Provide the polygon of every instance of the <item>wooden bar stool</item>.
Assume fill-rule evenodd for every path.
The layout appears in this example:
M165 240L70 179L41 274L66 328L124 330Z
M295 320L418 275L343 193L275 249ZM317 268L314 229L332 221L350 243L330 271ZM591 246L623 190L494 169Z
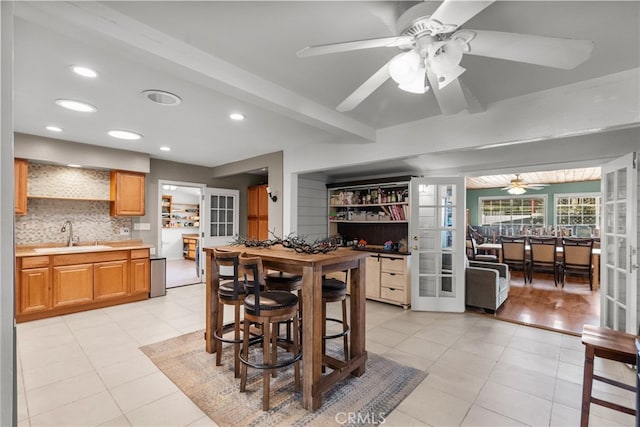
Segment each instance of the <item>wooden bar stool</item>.
M302 355L300 346L298 316L298 297L290 292L274 290L270 291L261 291L261 286L254 286L248 289L248 293L244 301L245 309L244 338L242 350L238 358L242 364L240 389L241 393L246 390L247 376L247 367L263 370L263 392L262 407L264 411L269 410L270 378L278 369L294 364L294 386L296 391L300 391L300 362ZM277 327L279 323L289 321L293 322L293 340L290 348L292 356L279 360L277 356L278 348L278 342ZM245 283L247 283L247 273L251 273L254 283L261 283L265 281L261 257L252 257L244 254L239 258L241 267L244 272ZM254 355L249 355L249 322L262 325L263 342L261 358Z
M274 290L292 292L296 292L299 300L298 307L299 314L298 318L300 323L302 315L301 311L302 305L302 275L296 275L280 271L267 273L265 279L265 285L267 290ZM287 328L286 333L286 338L287 342L291 342L292 338L291 328L292 320L285 323Z
M339 338L343 338L343 353L345 362L350 359L348 334L350 330L347 319L346 294L348 271L341 272L345 277L344 281L336 278L323 276L322 285L322 317L323 321L322 328L323 341L322 345L323 359L323 373L325 370L325 365L335 369L341 368L344 364L340 363L336 364L336 360L326 354L326 340ZM334 302L340 302L342 311L342 319L339 319L327 317L327 303L332 303ZM327 322L339 323L342 327L342 331L328 335L327 330Z
M632 415L637 416L637 410L614 403L597 398L592 396L593 379L630 391L636 392L637 387L594 374L594 357L598 357L616 361L627 364L636 365L636 336L622 332L590 325L584 325L582 335L582 342L585 346L585 355L581 420L581 427L587 427L589 423L590 403L597 404L605 407Z

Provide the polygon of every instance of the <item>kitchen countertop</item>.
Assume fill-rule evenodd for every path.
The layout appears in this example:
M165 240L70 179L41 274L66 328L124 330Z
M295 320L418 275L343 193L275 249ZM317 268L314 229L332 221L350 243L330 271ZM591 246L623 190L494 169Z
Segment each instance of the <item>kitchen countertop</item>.
M35 245L16 246L15 257L45 256L54 255L101 252L150 248L154 245L147 244L143 244L141 240L127 240L125 241L98 241L96 247L96 242L80 242L80 244L69 247L58 243Z

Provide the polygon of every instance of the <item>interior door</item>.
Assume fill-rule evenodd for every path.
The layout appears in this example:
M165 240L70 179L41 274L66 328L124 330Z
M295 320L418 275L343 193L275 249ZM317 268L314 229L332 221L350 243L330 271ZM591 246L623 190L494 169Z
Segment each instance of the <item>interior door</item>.
M639 239L637 226L638 216L638 181L636 153L631 153L602 166L602 216L601 241L601 325L612 329L634 334L638 333L637 268L638 270L637 247Z
M465 243L465 177L454 177L452 178L412 178L410 186L411 208L410 224L411 254L412 309L420 311L434 311L463 312L465 308L465 280L464 265Z
M203 247L223 246L232 243L239 235L239 190L212 188L207 187L203 189L203 198L201 210L201 217L202 221L199 258L203 260L205 259ZM204 269L204 263L202 263L202 269Z

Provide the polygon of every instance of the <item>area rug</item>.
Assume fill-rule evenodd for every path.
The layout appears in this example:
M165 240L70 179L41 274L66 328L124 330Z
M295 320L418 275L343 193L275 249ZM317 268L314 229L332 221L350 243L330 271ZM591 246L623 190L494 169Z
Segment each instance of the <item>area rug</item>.
M396 406L426 377L427 373L369 352L365 373L360 377L349 377L337 384L324 394L323 404L319 410L310 413L301 406L301 392L294 392L292 367L280 370L277 377L271 379L270 411L262 411L262 372L249 368L246 392L239 392L239 380L233 377L232 348L223 348L222 366L215 366L215 355L206 353L203 330L141 347L141 349L162 372L169 378L204 412L221 427L232 426L298 426L367 425L381 424Z

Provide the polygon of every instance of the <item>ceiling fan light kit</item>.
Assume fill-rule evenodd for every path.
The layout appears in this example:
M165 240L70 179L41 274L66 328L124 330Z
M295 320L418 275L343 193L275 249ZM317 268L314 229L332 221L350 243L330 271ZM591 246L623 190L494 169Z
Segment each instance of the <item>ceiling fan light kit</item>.
M463 1L445 0L440 3L433 1L425 1L410 8L398 18L396 28L401 29L398 36L313 46L309 46L297 52L298 57L305 57L356 50L383 47L395 47L403 51L385 64L341 103L337 108L341 112L350 111L356 107L391 77L402 91L423 94L428 90L427 79L431 86L436 99L443 114L455 114L466 109L470 112L483 111L473 103L468 103L468 89L461 84L453 85L466 70L461 64L465 54L508 60L568 70L574 68L589 58L593 47L593 42L586 40L575 40L505 32L461 29L462 25L492 4L496 0Z

